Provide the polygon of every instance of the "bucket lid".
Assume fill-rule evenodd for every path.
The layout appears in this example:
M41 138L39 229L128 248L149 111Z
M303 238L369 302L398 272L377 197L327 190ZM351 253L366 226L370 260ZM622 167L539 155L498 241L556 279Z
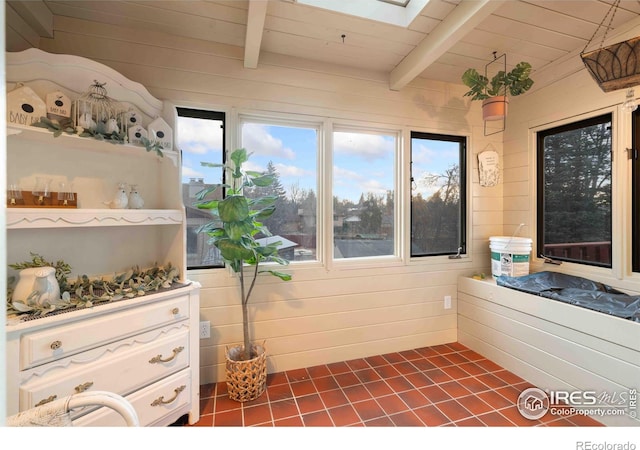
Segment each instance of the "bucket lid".
M509 242L518 244L522 244L524 243L529 244L533 243L531 238L520 237L502 236L494 236L489 238L490 242L501 243L509 243Z

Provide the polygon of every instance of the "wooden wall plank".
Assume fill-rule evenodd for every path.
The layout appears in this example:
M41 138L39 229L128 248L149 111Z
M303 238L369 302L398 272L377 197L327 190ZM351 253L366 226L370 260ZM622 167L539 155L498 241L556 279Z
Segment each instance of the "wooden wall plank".
M356 121L404 130L413 129L467 135L482 148L492 141L481 136L482 126L476 105L460 100L462 89L459 85L421 79L415 80L401 92L389 91L387 79L378 72L330 65L263 52L257 69L244 69L242 47L225 44L214 44L200 39L169 36L162 28L147 29L116 22L103 24L56 16L56 36L42 43L43 49L54 53L78 54L101 62L142 84L154 95L172 104L187 104L235 111L268 112L299 114L309 118ZM486 254L486 243L473 241L469 249L480 248L479 254L456 262L443 257L398 261L385 266L348 268L343 264L318 263L310 266L289 266L294 279L287 283L268 278L260 279L251 307L256 338L268 340L272 370L284 370L363 356L455 341L457 315L456 286L458 275L486 269L489 259ZM202 283L200 317L212 323L212 338L201 341L202 383L218 381L224 376L223 363L224 346L238 341L241 323L236 280L226 270L198 270L187 273L189 278ZM494 207L487 211L488 230L498 226L500 214ZM474 190L473 198L494 197L495 190ZM444 295L453 296L452 309L443 310ZM142 20L141 9L137 9L138 20ZM230 133L236 124L228 123Z

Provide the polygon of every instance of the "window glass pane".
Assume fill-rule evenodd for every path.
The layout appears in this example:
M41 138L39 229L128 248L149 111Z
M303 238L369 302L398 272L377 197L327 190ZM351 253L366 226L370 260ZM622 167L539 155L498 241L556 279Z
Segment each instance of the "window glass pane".
M391 135L376 134L357 131L349 132L338 131L333 133L333 212L334 234L334 259L395 255L394 230L394 201L396 137Z
M640 110L636 109L633 113L632 126L632 150L627 150L632 152L632 208L632 268L633 272L640 272L640 159L638 153L638 149L640 149Z
M611 224L612 220L611 175L611 114L544 131L538 134L538 156L539 166L538 189L539 221L538 250L542 255L555 259L611 267Z
M204 233L195 232L202 224L210 222L212 218L208 210L201 210L195 207L196 194L208 186L222 183L222 168L201 167L201 162L222 163L223 159L224 125L224 113L178 108L176 139L178 147L182 152L182 167L183 201L186 210L187 224L187 267L192 268L216 266L222 266L223 263L215 246L208 244L208 236ZM222 199L223 191L219 189L215 193L208 195L210 199Z
M256 187L246 190L245 195L252 197L260 197L266 195L277 195L276 210L273 215L263 222L271 233L281 241L282 245L279 249L279 254L291 261L299 261L316 260L317 239L316 235L317 223L316 217L317 207L317 170L318 128L283 124L272 124L243 121L241 127L241 146L251 154L246 169L270 173L276 175L276 181L272 186L264 188Z
M411 148L411 175L412 179L411 198L411 256L454 254L466 252L464 241L465 225L465 208L464 204L465 182L465 172L464 167L466 138L462 137L420 133L412 133Z

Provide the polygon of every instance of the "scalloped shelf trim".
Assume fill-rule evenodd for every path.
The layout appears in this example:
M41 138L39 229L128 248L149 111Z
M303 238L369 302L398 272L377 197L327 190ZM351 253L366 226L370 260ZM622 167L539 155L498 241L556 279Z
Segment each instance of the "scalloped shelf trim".
M20 208L15 209L7 208L7 229L44 228L91 227L150 225L178 225L183 223L183 210L147 209L136 210L120 209L80 209L68 210L48 209L45 213L42 209Z

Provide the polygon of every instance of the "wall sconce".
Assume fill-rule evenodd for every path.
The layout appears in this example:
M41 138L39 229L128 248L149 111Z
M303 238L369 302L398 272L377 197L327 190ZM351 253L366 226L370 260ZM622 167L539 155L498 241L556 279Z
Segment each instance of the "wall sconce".
M637 109L638 105L634 95L634 89L627 89L625 100L622 106L626 111L631 112L635 111Z

